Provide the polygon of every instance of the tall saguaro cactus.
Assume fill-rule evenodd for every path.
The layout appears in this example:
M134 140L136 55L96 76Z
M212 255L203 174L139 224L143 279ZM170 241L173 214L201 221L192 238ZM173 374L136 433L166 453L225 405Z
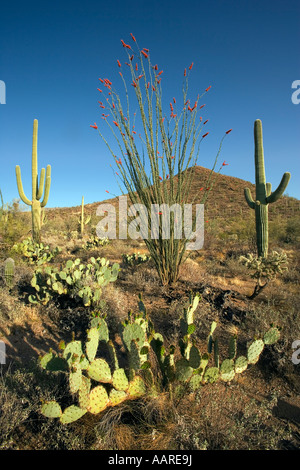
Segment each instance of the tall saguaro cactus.
M255 171L256 193L256 199L254 202L249 188L245 188L244 192L246 200L250 208L255 210L256 227L257 249L258 257L266 257L268 254L268 206L269 204L277 201L283 194L287 186L291 176L289 172L284 173L280 183L276 190L272 193L271 183L266 183L264 161L263 139L262 128L262 124L261 120L257 119L254 124L255 159Z
M35 242L40 242L41 216L41 208L45 207L48 201L51 181L51 167L49 164L45 172L45 168L41 168L40 180L38 181L37 145L38 124L38 120L35 118L33 125L32 163L32 200L28 199L25 194L23 188L21 176L21 171L18 165L16 167L16 176L18 189L21 200L27 205L31 206L32 216L32 237ZM42 197L44 191L44 197Z

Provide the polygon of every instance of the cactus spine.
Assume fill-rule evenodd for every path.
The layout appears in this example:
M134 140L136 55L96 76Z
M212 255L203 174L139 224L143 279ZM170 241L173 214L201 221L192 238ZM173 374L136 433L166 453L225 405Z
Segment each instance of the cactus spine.
M35 118L33 125L32 163L32 200L28 199L25 194L23 188L21 176L21 171L18 165L16 167L16 176L18 189L21 200L27 205L31 206L32 218L32 237L35 242L40 243L41 217L41 208L45 207L48 201L51 181L51 167L49 164L46 170L42 168L39 182L38 179L37 144L38 124L38 120ZM41 199L44 191L44 196L42 200ZM45 190L43 189L45 184Z
M256 192L256 200L254 201L251 195L249 188L245 188L244 192L246 201L248 203L249 207L255 210L257 249L258 257L267 257L268 253L268 204L275 202L282 196L287 186L291 176L289 172L284 173L280 183L276 190L272 193L271 183L266 183L264 161L262 124L261 120L257 119L254 124L255 159L255 170Z

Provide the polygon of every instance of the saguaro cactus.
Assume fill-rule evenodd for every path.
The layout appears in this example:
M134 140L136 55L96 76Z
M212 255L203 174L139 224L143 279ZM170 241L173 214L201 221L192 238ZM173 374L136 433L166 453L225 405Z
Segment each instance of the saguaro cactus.
M81 211L81 215L78 221L80 225L80 230L81 236L83 236L84 230L84 226L88 224L90 222L91 218L91 216L89 216L86 218L85 219L84 212L84 196L82 196Z
M291 176L289 172L284 173L280 183L276 190L272 193L271 183L266 183L264 161L263 139L262 130L262 123L259 119L254 122L255 159L255 171L256 193L256 200L254 201L251 195L249 188L245 188L244 192L246 200L250 208L255 210L256 227L257 249L258 257L266 257L268 254L268 204L275 202L282 196L287 186Z
M16 167L16 172L17 184L20 197L23 202L31 207L32 215L32 237L35 242L40 242L41 216L41 208L46 206L48 200L51 181L51 166L48 164L46 171L42 167L40 177L40 181L38 182L37 146L38 121L35 119L33 125L32 163L32 200L29 200L24 193L21 177L21 171L18 165ZM44 190L44 196L41 202L41 200Z

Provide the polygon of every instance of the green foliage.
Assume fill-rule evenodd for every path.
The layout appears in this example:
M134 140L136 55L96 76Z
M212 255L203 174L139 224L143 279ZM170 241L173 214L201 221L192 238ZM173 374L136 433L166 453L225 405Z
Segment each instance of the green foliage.
M148 262L151 258L151 256L145 254L141 254L138 252L130 255L128 254L122 254L122 260L125 265L130 266L135 266Z
M83 264L79 258L74 261L68 260L63 268L50 267L38 268L35 271L31 283L36 292L29 296L29 301L33 303L41 303L45 305L54 297L64 294L80 302L85 306L98 306L102 304L101 299L101 289L109 283L116 281L119 270L119 266L116 262L111 268L109 265L109 261L104 258L96 258L91 257L88 264Z
M44 245L43 243L34 242L31 238L27 238L20 242L15 244L12 249L15 252L22 255L30 264L39 266L45 264L49 263L57 254L61 252L61 249L57 247L52 250L48 245Z
M263 339L256 339L248 346L247 355L236 358L237 346L236 335L229 342L229 358L225 358L219 366L217 342L215 335L217 324L213 321L208 337L207 345L208 351L202 354L191 337L195 332L194 317L200 298L198 293L194 298L190 297L189 303L183 314L180 325L181 339L177 346L173 345L166 351L163 336L155 331L140 297L139 312L134 314L130 311L127 319L118 326L125 350L124 365L121 369L113 342L109 337L108 327L105 318L94 316L84 345L81 341L73 340L66 345L61 343L59 356L51 350L38 360L43 369L54 372L60 371L69 374L69 382L70 392L78 397L78 404L69 406L63 412L56 401L44 402L40 410L46 417L57 418L64 424L75 421L86 413L98 414L109 407L116 406L127 400L150 396L157 396L162 391L167 390L171 393L180 391L184 393L197 391L204 384L211 384L219 380L229 382L246 370L249 366L257 362L266 344L272 344L279 339L279 330L274 327L266 332ZM157 365L160 371L157 377ZM213 364L209 365L212 359Z

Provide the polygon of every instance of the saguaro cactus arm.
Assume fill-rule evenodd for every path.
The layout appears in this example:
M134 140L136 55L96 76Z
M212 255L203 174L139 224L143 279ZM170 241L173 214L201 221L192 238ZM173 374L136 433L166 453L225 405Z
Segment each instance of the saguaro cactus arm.
M47 206L46 205L48 201L50 191L51 179L51 167L52 166L48 165L46 171L46 180L45 184L44 197L41 203L41 207ZM41 192L43 191L44 181L42 181L42 173L41 175L39 192L41 187Z
M246 201L250 208L254 209L255 207L255 203L253 199L249 188L245 188L244 191L244 193Z
M16 168L16 175L18 191L21 199L24 203L31 206L32 205L32 201L29 200L25 194L23 188L21 176L21 170L19 165L17 165Z
M291 175L289 172L285 172L278 187L277 188L272 194L271 190L270 193L267 197L267 203L271 203L275 202L281 197L285 190L289 182Z

